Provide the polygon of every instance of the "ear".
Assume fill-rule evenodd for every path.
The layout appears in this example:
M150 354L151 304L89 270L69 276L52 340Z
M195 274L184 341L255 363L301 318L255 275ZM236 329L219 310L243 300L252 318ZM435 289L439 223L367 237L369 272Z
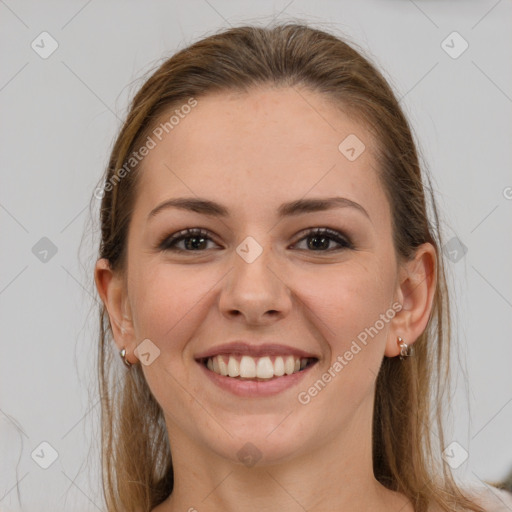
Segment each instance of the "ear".
M388 339L386 344L385 355L389 357L399 356L400 349L396 340L400 336L407 345L413 344L424 331L430 317L436 285L437 261L436 247L429 243L424 243L417 248L414 259L401 264L398 279L395 300L402 304L402 308L395 316L392 321Z
M128 354L132 354L135 347L134 341L135 339L132 319L126 292L126 289L123 278L112 270L107 259L102 258L96 262L94 278L98 292L107 310L114 339L118 350L125 348ZM130 362L132 362L127 354L126 359Z

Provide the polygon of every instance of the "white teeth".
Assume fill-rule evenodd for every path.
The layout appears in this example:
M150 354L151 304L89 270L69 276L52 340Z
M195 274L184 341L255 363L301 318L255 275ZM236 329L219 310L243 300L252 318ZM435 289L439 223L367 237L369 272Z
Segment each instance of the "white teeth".
M277 356L274 362L274 375L277 376L283 376L285 372L284 363L283 359L281 356Z
M240 366L238 362L234 357L230 356L229 359L227 368L229 377L236 377L240 375Z
M226 363L224 361L222 357L223 356L218 356L214 359L218 359L218 361L220 372L221 375L226 376L228 375L228 367Z
M245 355L241 357L220 355L208 358L206 364L208 369L222 376L237 377L244 379L269 379L286 375L290 375L306 368L308 364L309 359L296 357L291 355L275 357L274 362L270 356L255 358Z
M259 378L272 378L274 375L274 368L271 361L269 357L261 357L258 361L256 368L256 376Z
M285 366L285 372L287 375L291 375L294 371L295 367L295 360L293 356L288 356L285 361L284 368Z
M243 356L240 363L240 377L245 378L252 378L256 377L256 366L255 362L253 358L248 356Z

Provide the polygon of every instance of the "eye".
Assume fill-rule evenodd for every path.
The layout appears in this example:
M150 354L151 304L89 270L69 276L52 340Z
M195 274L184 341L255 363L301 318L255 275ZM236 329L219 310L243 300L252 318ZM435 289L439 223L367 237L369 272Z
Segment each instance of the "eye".
M183 230L163 239L158 245L159 250L166 250L188 252L199 251L199 252L205 249L208 241L214 241L208 236L208 232L199 228L188 228L190 229ZM178 247L178 243L184 241L184 247Z
M327 228L316 228L307 232L306 232L304 236L300 239L298 243L307 239L306 248L318 252L330 252L343 249L353 249L354 247L350 240L340 232ZM333 249L329 247L333 241L339 245L340 247Z
M201 252L208 248L208 242L212 242L216 245L206 230L199 228L189 228L163 238L157 245L158 249L164 251L189 252ZM298 248L301 250L311 250L317 252L330 252L345 249L354 249L353 245L347 237L338 231L327 228L316 228L305 232L300 240L293 245L296 246L304 240L307 240L306 248ZM330 247L332 242L338 244L338 248L334 248ZM181 242L185 243L180 247Z

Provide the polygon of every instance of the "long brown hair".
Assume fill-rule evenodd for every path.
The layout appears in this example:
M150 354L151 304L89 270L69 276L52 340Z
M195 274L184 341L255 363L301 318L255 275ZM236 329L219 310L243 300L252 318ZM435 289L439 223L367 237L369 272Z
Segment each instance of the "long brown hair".
M368 127L376 139L378 171L391 206L395 250L402 260L410 259L419 245L429 241L437 249L436 289L431 316L427 328L415 343L415 355L404 363L394 358L384 358L376 384L373 424L373 468L376 479L390 489L401 492L410 499L417 512L423 512L433 505L445 511L483 510L462 493L440 456L444 447L442 416L448 378L450 343L450 311L436 205L429 186L424 184L417 151L411 129L389 84L372 64L342 38L302 23L285 23L266 28L241 26L213 34L176 53L154 72L134 97L126 120L115 142L106 172L102 179L101 204L101 241L99 256L108 260L112 269L124 275L126 258L128 228L137 190L137 164L127 167L127 162L142 145L163 114L209 93L223 91L246 91L259 86L305 87L327 97ZM100 307L99 380L102 409L102 456L104 491L109 512L150 512L172 492L173 472L169 442L161 408L152 395L139 364L126 371L115 349L108 315L104 306ZM431 213L427 212L426 189L429 193Z

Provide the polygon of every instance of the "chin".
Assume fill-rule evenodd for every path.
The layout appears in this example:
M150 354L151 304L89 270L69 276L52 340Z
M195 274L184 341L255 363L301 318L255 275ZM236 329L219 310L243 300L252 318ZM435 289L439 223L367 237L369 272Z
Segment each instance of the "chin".
M209 445L210 449L218 455L230 461L249 467L267 465L273 465L283 463L303 454L312 448L308 448L307 436L304 430L300 431L297 422L287 422L285 418L288 413L272 415L267 414L261 417L255 417L251 415L241 419L243 424L234 422L223 425L227 431L221 429L221 433L213 439L209 438L204 440L204 444ZM315 438L315 432L319 432L317 427L311 430L311 439ZM291 412L290 417L295 414Z

